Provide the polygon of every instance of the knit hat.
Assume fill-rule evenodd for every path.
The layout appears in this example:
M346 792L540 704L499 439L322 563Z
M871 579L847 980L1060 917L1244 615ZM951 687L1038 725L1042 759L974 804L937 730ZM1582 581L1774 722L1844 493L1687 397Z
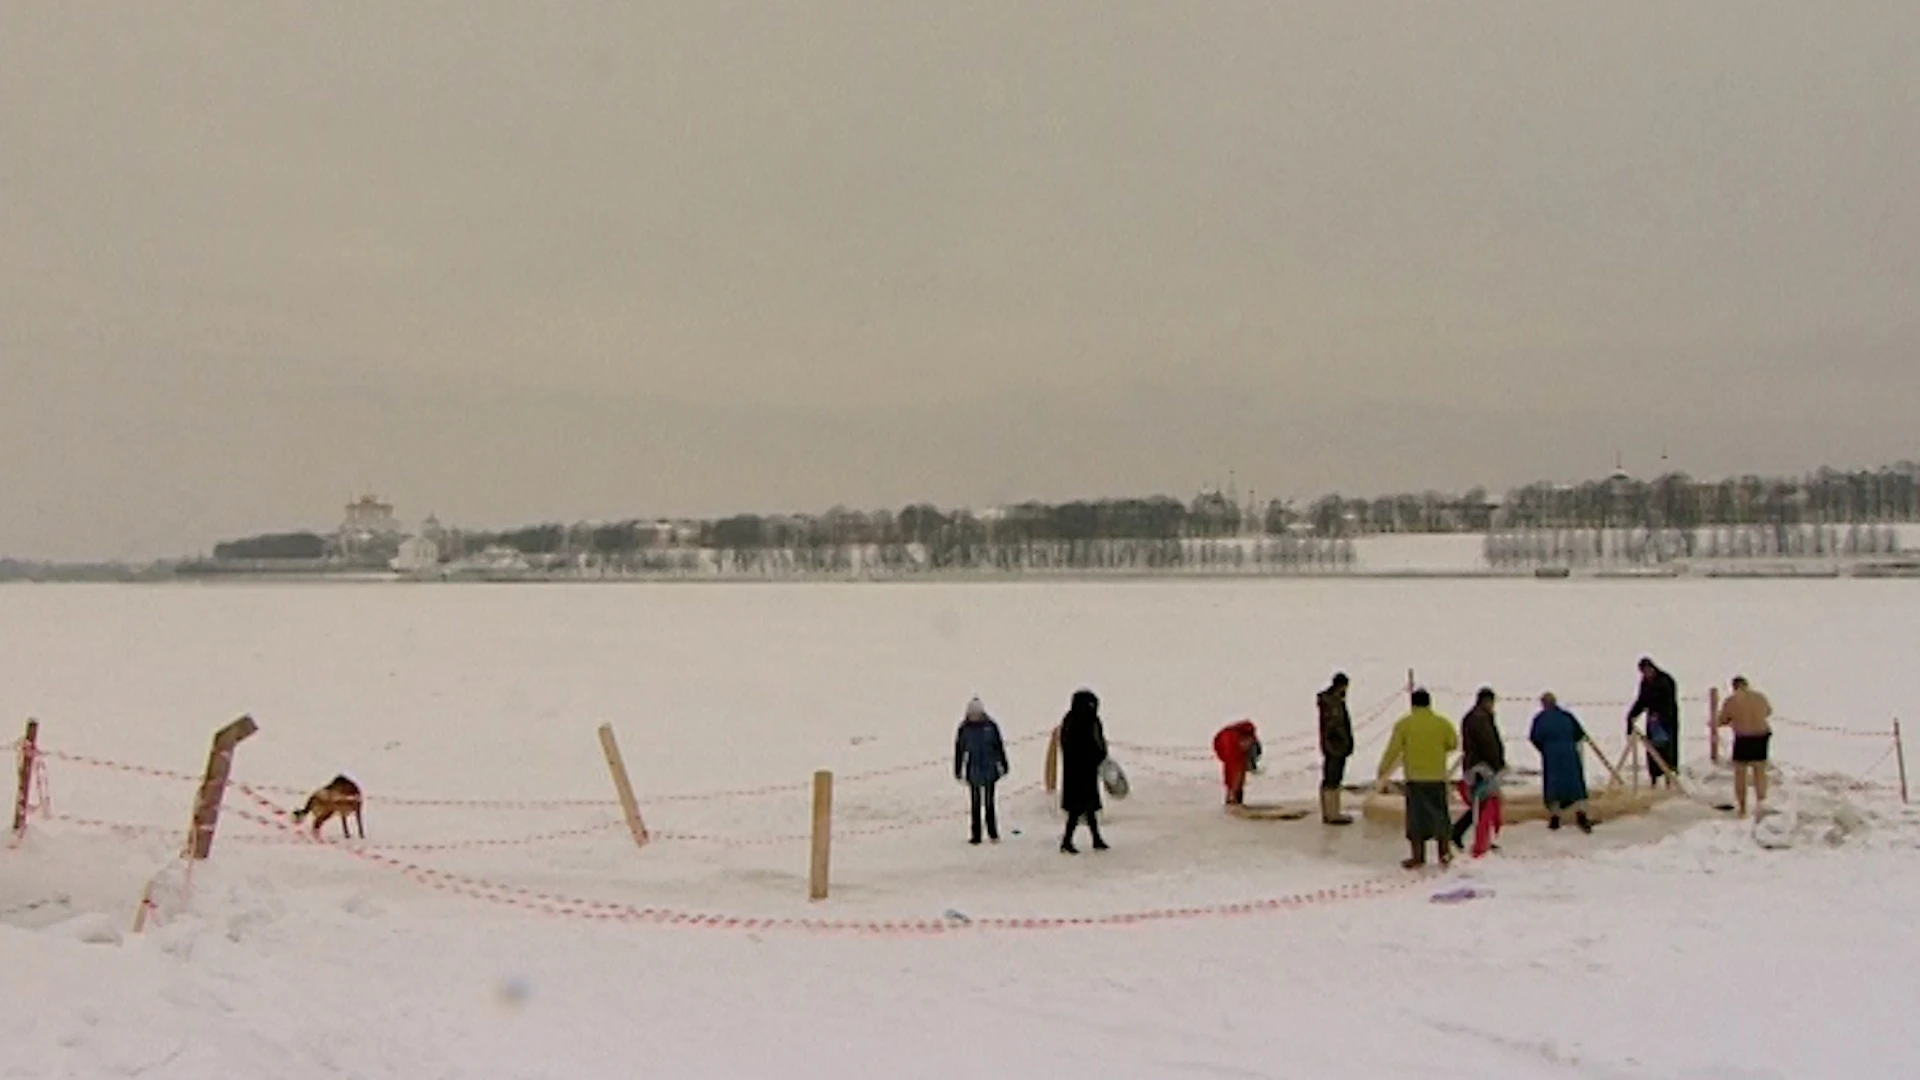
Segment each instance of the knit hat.
M976 696L971 698L966 707L966 717L970 719L979 719L986 715L984 707L980 699Z

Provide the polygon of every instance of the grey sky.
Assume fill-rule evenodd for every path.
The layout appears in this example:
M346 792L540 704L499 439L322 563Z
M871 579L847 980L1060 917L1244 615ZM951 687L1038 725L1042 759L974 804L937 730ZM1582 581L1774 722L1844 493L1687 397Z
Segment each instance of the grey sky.
M1233 469L1263 496L1510 484L1604 472L1619 445L1631 469L1654 472L1660 447L1695 475L1920 457L1920 3L1095 3L913 4L203 3L85 5L16 0L0 16L0 553L81 557L165 554L263 528L331 526L359 488L461 523L1116 494L1191 491Z

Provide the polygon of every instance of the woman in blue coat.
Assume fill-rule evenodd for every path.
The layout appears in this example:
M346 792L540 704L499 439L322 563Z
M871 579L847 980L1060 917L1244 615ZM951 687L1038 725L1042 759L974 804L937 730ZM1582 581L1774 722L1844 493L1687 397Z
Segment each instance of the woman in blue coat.
M999 843L995 797L995 785L1008 774L1009 766L1004 744L999 728L976 697L969 702L964 719L957 731L954 764L955 779L969 785L971 808L971 844L978 845L982 842L983 815L987 839Z
M1543 795L1549 814L1549 829L1560 828L1560 815L1567 810L1574 810L1576 823L1583 832L1591 833L1592 823L1584 810L1588 794L1581 747L1587 736L1577 718L1558 704L1554 694L1548 692L1541 696L1541 711L1532 719L1529 740L1542 755Z

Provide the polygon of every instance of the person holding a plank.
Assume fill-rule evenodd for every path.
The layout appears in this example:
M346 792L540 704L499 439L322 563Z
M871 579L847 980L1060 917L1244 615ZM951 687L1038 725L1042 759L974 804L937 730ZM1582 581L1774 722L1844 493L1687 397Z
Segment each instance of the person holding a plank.
M1549 815L1548 828L1556 830L1561 827L1561 814L1569 810L1574 811L1576 823L1583 833L1592 833L1592 823L1585 811L1588 790L1585 778L1581 744L1588 738L1577 717L1559 705L1554 694L1547 691L1540 698L1541 708L1532 721L1528 739L1540 753L1542 761L1542 793Z
M1664 778L1669 786L1676 782L1671 773L1679 768L1680 737L1678 691L1674 678L1656 665L1652 658L1643 656L1638 662L1641 680L1639 693L1627 717L1628 733L1633 733L1635 721L1644 714L1646 718L1645 738L1649 751L1647 764L1650 782L1657 786Z

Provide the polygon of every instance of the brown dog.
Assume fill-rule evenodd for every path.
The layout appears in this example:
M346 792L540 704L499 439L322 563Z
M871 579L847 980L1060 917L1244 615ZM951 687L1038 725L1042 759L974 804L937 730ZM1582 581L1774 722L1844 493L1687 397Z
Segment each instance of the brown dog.
M352 817L358 828L360 838L365 839L361 790L355 782L343 775L337 775L334 779L311 795L303 807L292 812L292 820L297 823L310 814L313 818L312 829L316 837L324 822L337 815L341 822L344 838L353 838L348 826L348 818Z

